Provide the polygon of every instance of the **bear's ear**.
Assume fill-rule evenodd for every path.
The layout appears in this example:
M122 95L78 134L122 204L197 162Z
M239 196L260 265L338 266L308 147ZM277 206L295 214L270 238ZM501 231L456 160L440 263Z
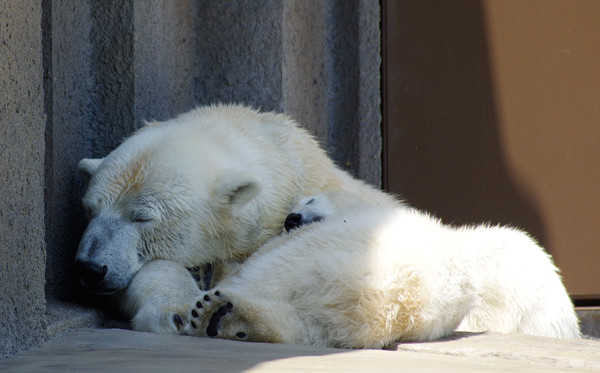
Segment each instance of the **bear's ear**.
M80 173L87 183L96 172L99 166L102 162L104 158L98 159L91 159L83 158L78 164L78 169Z
M261 191L261 184L258 178L248 173L242 172L226 172L224 177L219 180L216 187L216 192L217 198L220 203L228 205L234 208L240 208L252 200Z

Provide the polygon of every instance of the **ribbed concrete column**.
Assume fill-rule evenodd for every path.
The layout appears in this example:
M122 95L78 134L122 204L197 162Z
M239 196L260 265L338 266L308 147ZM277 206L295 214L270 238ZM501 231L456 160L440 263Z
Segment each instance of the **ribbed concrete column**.
M67 0L43 1L44 22L43 39L44 44L45 104L47 118L46 137L45 178L45 205L47 257L46 274L46 292L49 297L64 299L75 299L81 294L73 269L73 260L77 244L86 222L81 209L81 199L84 185L76 172L76 166L79 159L94 154L92 144L101 138L93 124L94 107L91 100L94 89L92 50L89 38L93 24L91 18L91 5L87 2L74 2Z
M282 0L262 0L219 1L203 0L199 3L197 31L197 60L199 75L196 79L195 100L202 105L217 102L230 102L247 104L268 111L282 109L282 93L281 89L282 71L282 38L281 17L283 4Z
M45 267L44 224L44 119L42 51L41 29L42 17L41 3L37 1L14 0L0 2L0 304L0 357L32 344L42 339L45 331L44 271Z
M381 147L379 73L380 59L379 3L366 0L328 1L314 0L289 0L283 2L283 107L314 133L336 163L343 168L376 186L381 185Z
M135 102L134 107L135 120L138 126L145 120L164 120L191 109L197 105L194 95L196 85L201 74L201 59L198 53L197 44L201 36L198 32L201 23L199 2L195 0L180 0L174 1L156 0L134 1L134 45L133 49L134 93Z
M80 158L105 156L146 120L164 120L199 105L220 102L243 103L264 110L287 111L315 135L340 166L378 186L380 181L379 86L379 4L369 0L250 0L228 1L198 0L134 0L86 1L44 0L40 2L7 0L0 2L0 166L5 181L0 186L0 261L6 268L0 272L0 354L29 345L44 334L44 298L87 303L73 271L73 257L86 223L80 203L85 187L75 168Z
M381 51L380 6L378 1L360 0L357 8L358 12L357 19L358 34L357 45L358 52L356 61L358 65L358 104L357 108L358 144L357 150L359 155L357 162L356 172L359 177L376 186L381 186L382 178L382 137L381 124L382 120L381 107L381 90L380 86L381 76Z

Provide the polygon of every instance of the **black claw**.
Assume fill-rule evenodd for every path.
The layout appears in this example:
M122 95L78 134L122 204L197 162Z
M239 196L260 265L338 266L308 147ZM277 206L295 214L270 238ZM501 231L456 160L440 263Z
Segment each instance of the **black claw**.
M219 291L216 291L215 294L215 296L221 297L219 296L221 295Z
M196 310L192 310L192 312L191 312L193 317L195 318L199 318L197 317L199 316Z
M183 320L180 315L176 314L174 314L172 318L174 323L178 330L183 326Z
M211 284L213 273L213 267L211 264L207 264L205 267L204 277L203 280L203 284L205 289L209 289Z
M207 295L205 295L203 299L208 302L210 301L210 297Z
M233 308L233 304L230 302L229 301L226 305L227 309L231 309Z
M196 308L203 308L203 306L201 302L199 300L196 304Z
M197 328L196 324L192 321L191 320L191 325L195 330Z

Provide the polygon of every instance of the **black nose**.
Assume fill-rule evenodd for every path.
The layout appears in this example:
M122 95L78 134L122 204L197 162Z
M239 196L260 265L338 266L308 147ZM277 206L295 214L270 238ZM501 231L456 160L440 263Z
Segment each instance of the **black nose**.
M107 265L101 266L92 262L85 262L77 260L75 264L76 273L79 278L84 282L88 284L97 284L101 282L104 278L106 274L107 270Z
M288 232L293 229L300 227L302 224L302 215L297 213L292 213L287 216L287 217L285 221L284 226L287 232Z

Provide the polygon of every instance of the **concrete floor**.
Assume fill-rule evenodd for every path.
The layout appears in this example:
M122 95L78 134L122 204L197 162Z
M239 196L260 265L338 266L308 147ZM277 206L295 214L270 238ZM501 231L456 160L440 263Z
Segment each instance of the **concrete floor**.
M143 333L120 329L103 329L81 328L53 339L43 345L20 353L8 359L0 360L0 371L15 372L185 372L392 372L400 371L421 372L556 372L600 370L600 341L587 339L575 340L564 340L518 335L506 335L490 333L478 334L458 334L452 339L434 342L401 344L392 350L349 350L278 344L265 344Z

